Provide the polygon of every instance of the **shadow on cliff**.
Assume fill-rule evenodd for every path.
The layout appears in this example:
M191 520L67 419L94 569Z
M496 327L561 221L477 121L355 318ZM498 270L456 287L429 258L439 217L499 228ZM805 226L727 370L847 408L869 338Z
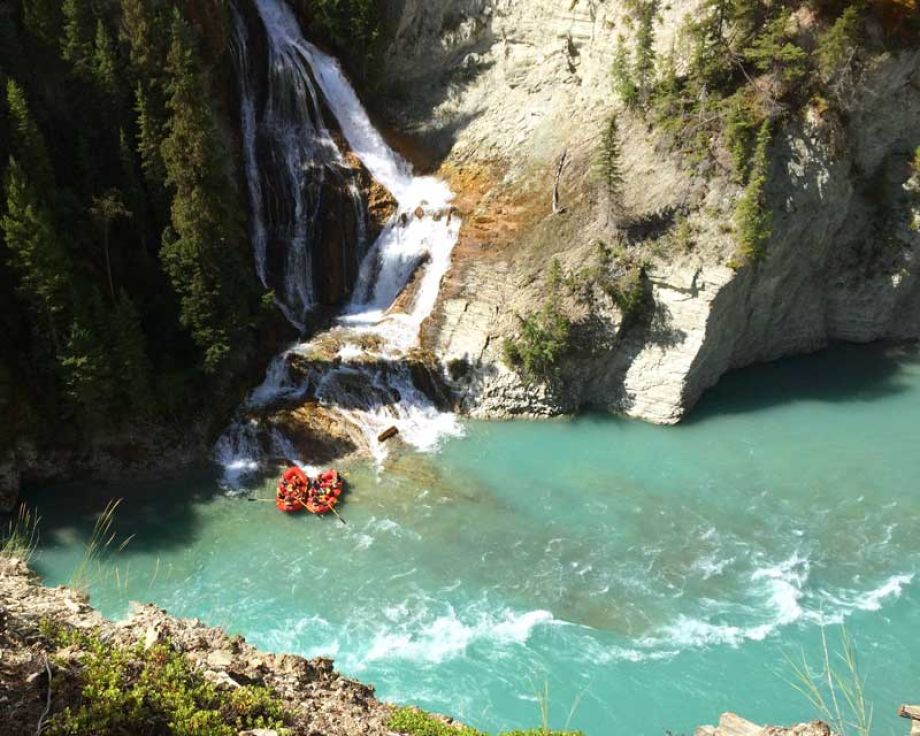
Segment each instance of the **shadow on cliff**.
M714 388L708 391L683 423L689 425L720 416L758 411L797 402L839 403L844 402L867 402L899 394L911 388L903 374L904 366L920 366L920 343L875 345L838 344L809 356L793 357L740 369L724 376Z
M435 172L451 152L460 132L486 110L443 116L435 113L443 103L459 95L480 76L493 67L493 62L477 58L475 52L487 51L493 42L491 36L465 51L473 53L464 64L449 64L441 69L431 69L430 75L391 79L372 92L367 100L370 115L390 145L414 165L420 174ZM420 68L426 69L424 62L420 61Z

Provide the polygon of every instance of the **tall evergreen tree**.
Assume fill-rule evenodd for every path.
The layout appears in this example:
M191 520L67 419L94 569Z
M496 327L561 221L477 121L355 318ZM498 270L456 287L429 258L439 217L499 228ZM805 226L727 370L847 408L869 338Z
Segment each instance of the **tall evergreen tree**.
M657 16L657 0L647 0L639 6L639 25L636 37L634 76L637 84L641 101L644 106L647 102L654 79L655 69L654 30L654 23Z
M739 252L746 262L756 261L764 255L766 245L772 233L772 216L766 200L766 189L769 167L769 148L772 138L771 121L765 120L761 125L757 135L753 158L747 184L737 206L736 213L736 223L738 230Z
M133 302L123 291L119 296L110 321L110 338L112 349L112 364L122 406L134 412L148 413L153 407L151 380L152 370L147 352L146 340L141 327L140 317Z
M60 324L68 305L67 294L70 263L65 249L55 229L50 213L30 183L28 176L16 159L12 158L7 169L5 180L6 208L0 224L10 256L10 266L18 278L20 294L36 316L42 332L46 331L53 351L57 353L60 348Z
M200 61L190 40L187 26L177 12L172 25L171 44L168 60L169 86L167 135L161 147L169 185L174 193L171 214L174 236L167 234L161 252L163 263L181 300L181 320L205 353L205 370L214 371L229 357L233 335L243 332L249 321L245 272L239 248L241 228L232 206L238 197L226 170L223 145L219 138Z
M53 173L44 138L31 113L23 90L16 81L10 78L7 83L6 91L7 105L11 122L12 134L12 152L28 175L30 181L42 196L47 197L54 182Z
M135 91L135 111L137 118L137 148L145 180L154 192L160 192L165 185L166 179L166 173L162 149L164 137L164 124L150 97L144 90L143 85L138 84Z
M611 115L604 128L601 138L598 154L598 168L607 194L613 204L617 204L623 180L620 163L620 151L618 121L616 115Z
M137 74L147 80L157 80L162 76L167 48L164 42L168 40L168 28L164 21L162 4L153 4L148 0L121 0L121 36L127 42L131 64Z
M98 18L96 28L93 53L92 74L94 81L108 103L120 108L121 102L119 92L119 86L117 62L111 39L102 20Z
M81 73L91 72L93 55L93 43L95 26L92 12L87 0L64 0L60 8L63 14L63 36L61 44L61 53L63 58L70 63Z

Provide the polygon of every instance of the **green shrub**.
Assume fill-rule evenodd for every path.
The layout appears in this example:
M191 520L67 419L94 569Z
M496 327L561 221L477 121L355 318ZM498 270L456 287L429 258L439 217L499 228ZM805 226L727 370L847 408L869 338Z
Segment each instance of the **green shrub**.
M440 720L431 715L411 707L402 707L394 709L386 727L393 731L411 736L486 736L481 732L466 726L455 727Z
M616 277L608 276L599 280L601 288L610 297L623 313L625 319L635 315L644 301L645 293L643 282L643 268L638 265L633 265L626 274Z
M487 736L482 732L467 726L454 726L412 707L395 708L387 725L392 731L409 736ZM498 736L582 736L581 732L571 731L554 731L542 728L503 732Z
M158 644L145 651L143 646L124 647L102 642L97 635L57 630L51 624L43 623L42 632L59 645L77 645L83 652L79 674L79 704L65 709L50 718L45 733L54 736L91 736L102 733L112 736L131 736L148 733L169 733L178 736L235 736L241 730L263 728L284 731L286 714L281 703L266 687L245 686L229 691L219 690L191 665L187 659L168 644Z
M561 310L556 295L551 295L539 311L525 317L518 316L521 335L516 339L506 339L504 343L504 356L507 363L513 367L520 369L523 376L529 380L550 378L557 370L561 359L569 346L571 329L571 321Z

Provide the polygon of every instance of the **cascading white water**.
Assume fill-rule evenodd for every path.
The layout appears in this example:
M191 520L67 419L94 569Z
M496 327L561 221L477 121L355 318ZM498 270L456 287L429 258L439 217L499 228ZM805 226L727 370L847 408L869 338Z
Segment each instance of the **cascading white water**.
M269 22L277 8L258 5L268 34L265 92L261 99L253 82L255 71L249 55L247 30L242 14L232 5L235 28L235 50L241 97L241 127L247 184L252 214L252 240L257 273L263 285L274 290L276 303L291 323L303 331L305 314L316 304L314 281L314 253L319 234L320 210L326 205L330 187L347 192L355 221L355 252L363 253L366 213L361 195L351 170L325 124L320 99L304 55L281 34L273 33Z
M450 255L459 235L460 222L450 209L452 194L444 182L433 177L415 177L409 164L391 149L375 129L338 63L304 39L295 16L282 0L253 0L268 37L270 72L276 79L298 80L294 104L284 105L270 99L265 119L284 132L285 163L295 162L303 151L323 151L327 161L345 161L322 121L314 80L350 148L376 180L390 192L398 203L398 212L384 228L361 264L353 296L333 328L275 357L262 384L253 391L241 411L242 417L218 442L217 459L227 470L227 482L236 484L244 474L272 459L297 458L293 444L274 427L260 436L253 414L274 403L289 402L308 395L361 435L364 447L380 462L387 452L376 439L383 430L396 425L404 441L421 450L435 449L441 437L460 431L454 415L439 411L431 399L415 386L406 353L418 344L420 324L433 310L442 278L450 265ZM256 104L250 84L241 82L242 112L249 186L252 198L260 203L265 172L259 171L255 148ZM289 362L296 356L313 354L319 341L339 345L336 358L304 378L294 379ZM256 222L253 235L257 263L264 269L266 224ZM299 223L289 235L289 253L301 258ZM398 310L393 305L412 280L414 292ZM240 76L249 75L247 49L239 50ZM265 218L264 210L253 206L253 218ZM238 39L246 39L239 14ZM297 211L295 221L305 213Z

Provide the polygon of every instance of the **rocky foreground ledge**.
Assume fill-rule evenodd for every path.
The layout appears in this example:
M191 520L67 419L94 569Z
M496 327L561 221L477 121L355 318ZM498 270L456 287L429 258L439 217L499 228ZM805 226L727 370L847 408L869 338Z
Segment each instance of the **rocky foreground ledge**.
M64 684L71 670L79 665L80 653L72 648L51 652L43 632L50 623L97 634L101 640L124 646L140 644L147 648L168 641L220 688L235 688L241 685L264 685L276 693L292 716L290 735L360 736L392 735L387 725L393 709L375 699L373 688L338 675L329 659L321 658L309 660L296 656L264 653L245 643L242 637L229 635L220 629L208 627L196 620L178 619L151 605L137 606L129 620L112 623L88 605L86 597L66 587L46 588L22 561L0 559L0 731L5 736L34 735L48 701L47 661L52 672L51 714L68 704L57 702L68 691Z
M22 560L0 557L0 733L4 736L32 736L43 731L38 725L74 702L74 682L86 653L73 645L58 647L48 640L49 625L94 635L104 642L126 648L140 646L147 650L166 643L187 658L194 669L221 691L255 685L269 688L291 717L285 733L296 736L396 736L401 733L419 736L457 732L457 736L485 736L449 719L421 714L421 730L393 731L393 712L402 710L376 700L373 688L340 675L329 658L306 659L293 655L264 653L247 644L242 636L233 636L195 620L176 618L153 605L137 605L129 619L118 622L109 621L89 605L86 596L68 587L47 588ZM832 729L820 721L783 728L756 725L729 712L722 716L718 726L701 726L694 736L833 736ZM273 729L240 730L240 736L278 736ZM525 734L538 736L540 729Z

